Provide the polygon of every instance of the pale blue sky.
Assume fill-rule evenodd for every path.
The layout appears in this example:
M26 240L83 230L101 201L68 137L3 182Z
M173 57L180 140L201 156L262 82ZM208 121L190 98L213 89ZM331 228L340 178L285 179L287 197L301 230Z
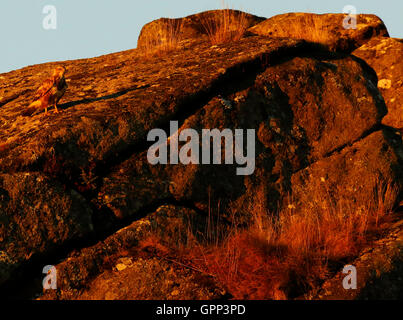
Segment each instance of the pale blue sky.
M98 56L104 54L130 49L136 47L137 38L142 26L148 22L161 17L179 17L206 10L221 8L221 0L213 0L196 1L188 0L46 0L0 0L0 73L7 72L28 65L51 61L66 60ZM381 17L387 26L391 36L403 38L403 0L289 0L230 0L226 2L230 7L247 11L260 16L267 17L286 12L313 12L317 13L342 12L344 5L354 5L360 13L372 13ZM42 21L45 16L42 12L45 5L54 5L57 10L57 30L45 30L42 26Z

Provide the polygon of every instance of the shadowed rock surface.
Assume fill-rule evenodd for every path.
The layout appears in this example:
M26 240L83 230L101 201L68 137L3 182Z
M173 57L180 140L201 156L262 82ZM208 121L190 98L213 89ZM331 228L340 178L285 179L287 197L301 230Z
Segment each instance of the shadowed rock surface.
M403 267L403 225L401 220L393 225L382 239L375 242L371 247L364 250L356 260L350 263L356 267L357 281L357 289L345 290L343 286L343 280L347 275L347 273L338 272L335 276L325 282L319 289L309 293L303 297L304 299L321 300L388 300L400 300L403 296L403 279L402 275Z
M40 173L28 173L0 174L0 241L1 245L0 258L0 284L9 279L13 271L30 259L42 254L51 252L67 242L89 236L93 229L91 217L93 212L83 197L74 190L67 189L57 181L52 180Z
M147 246L139 248L138 244L152 234L157 234L166 239L186 239L188 228L204 231L205 221L194 211L187 208L175 206L162 206L148 216L135 222L94 246L73 254L64 262L57 266L59 281L61 290L47 294L41 299L105 299L109 300L122 299L187 299L195 299L202 300L223 298L227 292L211 277L176 263L169 254L161 251L163 258L154 256ZM165 296L168 291L171 296Z
M350 204L361 204L363 207L371 201L368 195L372 195L382 191L377 189L379 178L383 181L389 181L397 173L399 178L396 181L401 181L403 174L401 168L402 162L397 153L403 156L403 150L400 137L395 135L389 131L385 130L375 132L340 151L337 151L328 158L319 160L307 168L300 171L292 176L291 183L293 187L293 198L296 200L294 206L299 208L306 207L312 210L316 205L322 201L325 195L332 194L331 199L335 205L340 204L347 206ZM394 206L393 199L390 207Z
M350 201L364 206L371 200L376 182L401 187L403 154L401 136L380 124L387 111L383 96L377 87L379 80L374 70L362 60L350 55L332 52L289 34L284 38L275 38L265 31L268 20L250 30L266 36L249 34L238 41L213 46L203 37L178 50L152 55L136 49L94 58L32 66L0 75L0 247L0 282L12 282L14 272L25 274L22 268L38 256L39 261L52 260L55 249L62 248L70 253L57 260L59 290L45 297L64 299L97 298L157 299L181 297L204 299L223 297L226 293L219 284L192 270L177 269L171 261L156 261L152 255L139 252L138 244L150 231L147 226L154 225L169 238L169 230L187 229L189 216L199 219L217 207L224 222L241 224L250 221L252 208L258 206L272 214L288 205L291 194L294 206L309 208L317 204L324 191L329 193L333 202ZM147 151L152 143L147 141L147 133L156 127L169 131L170 121L179 121L179 132L191 127L199 133L204 129L256 129L256 169L251 176L236 176L237 165L151 165L147 160ZM39 83L60 63L67 68L66 77L69 87L61 102L61 114L22 116ZM337 51L351 51L375 35L388 36L381 19L366 15L360 16L358 33L342 33L340 43L326 37L317 43ZM161 291L142 292L136 273L163 274L175 284L182 276L187 280L176 285L168 284L163 291L175 292L169 297L161 297ZM119 277L132 283L122 295L113 289L108 297L106 289ZM329 15L318 19L330 34L340 27L333 20L344 15ZM196 15L184 19L185 37L194 38ZM161 287L164 277L146 277L153 288ZM144 27L141 37L157 28L163 19ZM277 25L290 24L289 17L302 17L297 14L280 19ZM260 22L261 18L248 16L250 26ZM397 193L390 201L392 206L400 201ZM137 287L139 295L130 295ZM201 278L200 287L193 284Z

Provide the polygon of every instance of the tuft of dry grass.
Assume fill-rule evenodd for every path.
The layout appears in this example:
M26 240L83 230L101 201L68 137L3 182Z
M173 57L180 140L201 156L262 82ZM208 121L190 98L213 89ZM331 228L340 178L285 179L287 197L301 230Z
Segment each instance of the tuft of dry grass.
M141 48L139 48L142 53L147 56L152 55L158 55L175 50L179 47L181 39L181 32L183 23L181 19L162 19L161 23L159 24L157 29L152 32L148 32L144 38L144 42Z
M273 23L271 30L274 37L281 38L289 38L302 39L311 42L327 46L331 49L334 49L335 43L341 40L340 34L336 34L333 30L329 29L329 22L320 15L314 14L304 14L296 16L296 17L288 23ZM343 23L340 20L340 25ZM354 33L354 30L349 31Z
M328 40L329 36L331 36L327 30L328 26L326 22L319 16L315 15L305 15L301 18L303 19L303 23L296 23L287 25L286 29L278 29L277 32L278 32L277 36L281 36L288 37L290 34L299 39L305 39L312 42L318 43L322 43Z
M193 244L176 251L179 260L193 269L212 276L227 289L235 299L288 299L300 296L316 286L330 275L341 268L345 262L354 259L363 247L369 243L374 235L379 235L393 208L393 200L398 189L392 185L379 183L374 190L373 199L360 206L350 202L339 201L337 205L332 202L330 196L324 196L322 203L312 210L299 210L291 205L275 216L261 210L258 205L253 211L253 221L245 228L225 227L212 220L207 224L212 231L206 233L205 240L200 239L186 242ZM215 239L211 239L211 234L217 235ZM219 228L225 232L218 232Z
M203 16L200 20L202 27L207 35L210 41L213 45L235 41L241 39L247 30L248 26L247 14L244 12L226 8L221 11L222 15L207 15Z

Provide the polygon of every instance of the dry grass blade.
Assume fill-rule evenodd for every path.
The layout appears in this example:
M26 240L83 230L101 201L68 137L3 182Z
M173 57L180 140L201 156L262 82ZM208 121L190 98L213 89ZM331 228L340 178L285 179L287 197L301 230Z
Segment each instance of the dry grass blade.
M157 29L152 32L148 32L145 38L144 42L141 48L138 48L146 55L152 55L165 53L174 50L178 48L181 40L182 20L178 19L162 19Z
M186 261L187 266L204 273L211 275L229 291L235 299L282 299L293 298L303 294L328 277L331 272L344 261L353 259L369 241L369 237L378 234L382 231L381 224L388 220L398 189L392 184L374 180L373 200L359 201L360 205L347 201L340 200L335 204L328 192L324 191L323 202L311 209L286 208L278 214L276 218L264 211L264 206L255 205L251 210L254 220L248 227L239 229L234 227L230 229L222 228L226 232L217 232L217 221L210 217L210 223L206 223L214 232L206 231L210 236L200 241L187 241L188 247L182 246L176 251L177 261ZM257 191L256 199L262 200L262 195ZM210 239L212 234L221 239Z
M235 41L241 39L247 30L248 26L247 14L241 11L232 10L228 8L221 10L219 15L215 14L207 15L201 18L201 24L210 41L213 45Z

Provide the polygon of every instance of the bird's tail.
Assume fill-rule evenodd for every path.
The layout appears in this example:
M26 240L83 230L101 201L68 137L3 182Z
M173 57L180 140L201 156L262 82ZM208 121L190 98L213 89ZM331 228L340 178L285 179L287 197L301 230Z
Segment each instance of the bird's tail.
M41 107L42 103L40 100L37 100L30 104L26 110L24 111L23 116L30 116L34 114L37 109Z

